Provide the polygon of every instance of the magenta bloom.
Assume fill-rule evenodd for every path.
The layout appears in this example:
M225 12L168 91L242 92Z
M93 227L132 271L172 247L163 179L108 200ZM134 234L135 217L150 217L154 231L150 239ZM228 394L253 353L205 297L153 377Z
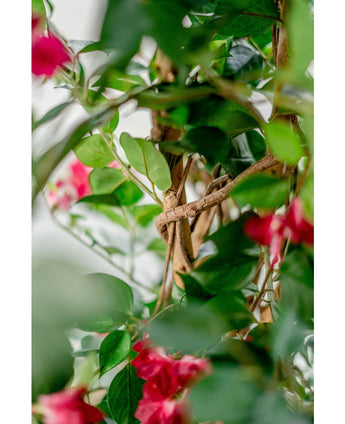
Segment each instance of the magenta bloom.
M42 407L44 416L43 421L44 424L94 424L103 421L103 413L98 409L84 402L83 397L87 391L86 387L82 387L78 388L75 388L63 390L59 392L48 395L43 395L39 396L38 401Z
M271 264L272 266L278 262L280 257L284 241L288 239L294 244L303 243L313 245L314 241L314 226L303 218L302 201L295 197L285 215L274 215L272 214L262 217L255 216L248 219L243 227L246 235L258 243L265 246L270 245Z
M187 395L189 387L199 379L211 372L211 363L206 359L199 359L187 354L177 361L170 355L166 355L165 349L161 347L153 346L151 340L146 336L133 346L133 350L139 352L132 364L137 370L137 375L147 381L143 387L143 398L139 403L135 416L144 424L189 424L191 421L188 406L185 400L177 400L182 394Z
M32 74L39 76L43 75L51 78L59 66L60 67L71 60L70 56L62 42L52 35L45 36L39 28L41 19L39 16L32 16Z
M47 195L47 201L49 205L67 211L71 206L73 204L78 201L83 197L91 194L91 189L88 178L92 168L83 165L79 160L76 159L69 165L66 177L57 181L55 185L56 189L50 191Z
M141 424L190 424L191 422L188 405L186 401L165 400L157 402L154 402L149 399L140 399L135 415L135 417L140 420Z

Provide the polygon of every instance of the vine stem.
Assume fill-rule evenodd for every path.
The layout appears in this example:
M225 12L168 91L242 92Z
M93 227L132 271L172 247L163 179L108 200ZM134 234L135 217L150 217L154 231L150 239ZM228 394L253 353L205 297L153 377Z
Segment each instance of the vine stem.
M100 134L110 149L114 157L121 165L123 173L138 186L145 192L161 207L162 207L162 203L157 196L156 193L151 192L128 168L128 167L122 160L117 153L114 148L113 143L110 143L108 139L104 133L101 129L102 128L98 128Z
M255 300L252 304L250 308L250 312L254 312L254 311L262 299L266 292L266 286L269 279L273 271L273 268L270 266L268 270L264 281L260 291L257 296Z
M67 226L62 223L56 216L53 210L47 205L50 214L55 223L62 229L68 233L74 238L80 242L81 244L90 249L95 253L102 258L117 270L125 276L130 280L129 284L156 294L155 290L136 280L130 277L126 270L122 267L111 260L109 256L98 250L97 250L91 245L84 240Z

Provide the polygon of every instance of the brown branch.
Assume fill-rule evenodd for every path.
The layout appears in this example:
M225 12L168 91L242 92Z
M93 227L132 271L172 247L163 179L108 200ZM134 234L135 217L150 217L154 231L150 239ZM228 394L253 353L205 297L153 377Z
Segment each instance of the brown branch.
M156 219L156 226L160 234L164 233L166 230L166 225L170 222L176 221L190 217L194 217L199 213L221 203L229 197L231 190L244 179L249 176L265 170L280 163L272 156L268 155L258 161L244 171L233 180L217 191L205 196L198 200L175 207L161 213Z

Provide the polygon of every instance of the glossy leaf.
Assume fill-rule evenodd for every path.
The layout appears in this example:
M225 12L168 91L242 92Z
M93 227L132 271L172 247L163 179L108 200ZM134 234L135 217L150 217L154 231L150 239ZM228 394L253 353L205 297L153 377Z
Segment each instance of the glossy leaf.
M223 74L225 77L229 77L235 80L246 82L259 78L262 72L264 63L262 56L258 52L251 48L245 45L238 44L232 47L229 52L229 57L226 59L224 67Z
M303 149L301 145L301 140L287 122L280 121L276 120L277 121L272 121L265 125L264 129L266 140L272 154L278 158L281 162L285 162L289 165L297 165L303 154Z
M89 180L93 195L94 194L107 194L111 193L123 183L128 179L125 177L121 170L117 169L104 167L105 168L97 168L92 171L89 176Z
M127 364L115 377L110 385L107 397L108 407L112 417L116 422L118 424L139 424L139 420L133 417L139 401L142 397L142 389L144 382L136 376L136 369L131 364Z
M239 205L244 206L248 204L252 205L254 207L271 209L272 208L276 208L282 205L288 193L288 182L285 180L262 174L251 176L242 181L232 190L231 195Z
M117 330L110 333L103 341L100 347L99 356L100 376L101 376L125 360L128 356L131 349L131 338L127 331L119 331Z
M114 160L114 156L111 149L101 135L97 134L90 136L86 137L73 149L75 154L82 163L86 165L94 168L99 167L103 167L109 164Z
M258 35L265 31L269 28L273 26L279 16L279 12L274 0L262 0L258 2L250 0L224 0L219 2L216 11L217 14L226 14L226 23L222 29L221 33L238 37L245 37Z
M139 172L147 176L160 190L165 191L171 186L171 180L169 167L163 155L155 147L153 143L142 139L135 139L126 133L122 133L120 137L120 143L126 154L128 160L133 167Z

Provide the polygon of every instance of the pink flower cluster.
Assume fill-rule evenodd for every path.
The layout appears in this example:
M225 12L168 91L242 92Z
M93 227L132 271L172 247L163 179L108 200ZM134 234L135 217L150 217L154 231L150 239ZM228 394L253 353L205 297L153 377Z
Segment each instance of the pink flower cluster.
M139 353L131 363L137 370L137 375L146 381L143 388L143 397L140 401L134 417L140 420L141 424L189 424L191 421L188 402L184 399L186 394L187 396L189 387L202 377L211 373L211 365L208 359L199 359L189 355L185 355L179 360L174 359L172 355L167 355L165 349L152 345L148 337L144 337L144 339L138 342L133 346L133 350Z
M66 49L60 40L49 33L47 37L43 34L40 28L40 18L34 15L32 18L32 74L39 76L43 75L51 78L59 66L60 67L71 60L70 56Z
M43 424L92 424L101 422L104 418L103 413L98 409L84 402L83 397L85 395L87 388L85 387L66 389L59 392L47 395L40 395L38 399L39 404L43 413Z
M304 219L302 203L299 198L295 198L291 203L290 207L284 215L275 215L271 214L261 217L251 217L245 222L244 229L247 236L262 245L266 246L270 245L271 264L272 266L279 261L284 241L289 239L293 244L305 243L313 246L314 240L314 229L313 225Z
M55 184L56 188L50 191L47 195L47 201L50 207L57 208L64 210L68 210L72 204L78 201L83 197L91 194L91 190L88 178L92 168L85 166L76 158L72 163L69 164L66 177L63 179L59 179Z

